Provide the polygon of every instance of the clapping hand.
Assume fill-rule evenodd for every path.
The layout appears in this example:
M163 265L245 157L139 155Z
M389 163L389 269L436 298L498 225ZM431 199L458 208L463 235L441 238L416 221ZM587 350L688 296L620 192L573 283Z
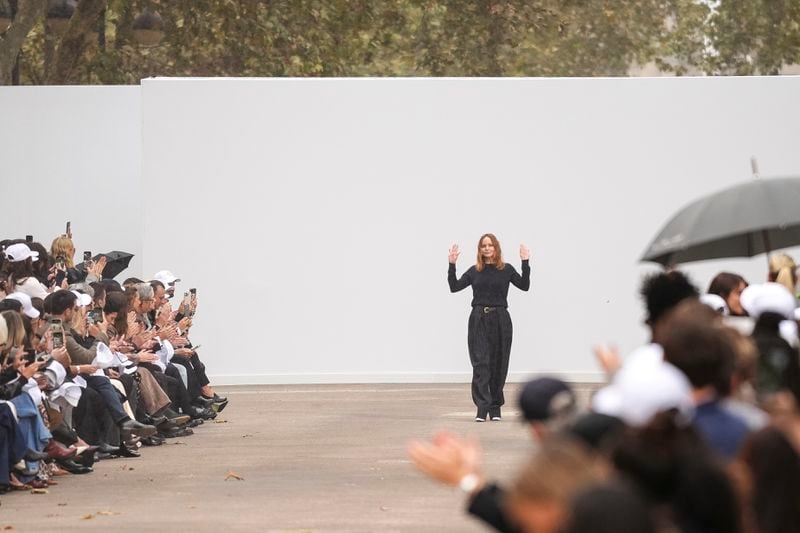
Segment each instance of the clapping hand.
M149 363L157 361L160 358L155 354L149 350L147 351L142 351L138 353L138 361L142 363Z
M455 486L468 474L475 474L480 476L482 451L476 439L465 439L446 431L441 431L434 438L432 442L414 441L408 445L407 451L415 466L429 477L446 485Z
M167 302L159 308L156 319L156 325L162 328L166 326L171 322L172 318L172 311L170 303Z
M186 346L188 343L188 339L185 337L178 336L171 340L172 345L180 348Z
M455 264L457 260L460 253L459 248L457 244L453 244L449 249L448 258L449 263L454 264Z
M44 363L36 361L31 363L23 363L17 370L24 378L29 379L42 367Z
M186 317L182 318L180 322L178 322L178 327L181 331L185 331L191 326L192 322L192 321L191 317Z
M99 260L93 263L90 269L89 268L89 273L94 274L98 279L102 279L102 273L107 264L107 256L101 256Z
M531 256L531 250L523 244L520 244L520 252L519 250L521 260L526 261L524 260L529 260Z

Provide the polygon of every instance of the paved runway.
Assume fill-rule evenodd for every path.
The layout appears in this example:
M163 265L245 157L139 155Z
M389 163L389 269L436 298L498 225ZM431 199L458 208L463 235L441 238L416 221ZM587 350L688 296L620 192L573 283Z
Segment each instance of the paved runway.
M482 531L486 530L463 513L463 497L458 491L432 484L411 466L404 451L408 439L429 437L439 428L478 436L484 448L487 473L505 481L533 448L526 431L519 422L515 401L518 385L507 385L508 408L504 410L504 422L475 424L468 384L389 385L245 386L218 389L232 401L216 422L201 425L191 437L168 440L166 445L142 450L142 458L109 460L98 463L92 475L58 477L59 484L40 496L19 491L0 496L0 530L12 525L15 531L187 531Z

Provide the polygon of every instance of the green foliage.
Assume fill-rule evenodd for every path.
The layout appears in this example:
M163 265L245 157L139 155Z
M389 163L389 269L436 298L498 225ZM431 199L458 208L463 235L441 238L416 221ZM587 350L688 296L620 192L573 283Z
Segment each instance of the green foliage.
M689 0L211 0L109 0L100 25L105 32L105 45L97 45L98 35L90 31L78 65L64 82L79 84L134 84L148 76L626 76L632 65L654 62L663 70L680 75L691 71L712 74L777 74L784 65L800 62L800 3L796 0L722 0L718 2ZM22 84L46 83L59 42L40 21L23 44L21 59ZM165 20L165 38L158 46L138 46L133 37L132 22L145 7L155 8Z

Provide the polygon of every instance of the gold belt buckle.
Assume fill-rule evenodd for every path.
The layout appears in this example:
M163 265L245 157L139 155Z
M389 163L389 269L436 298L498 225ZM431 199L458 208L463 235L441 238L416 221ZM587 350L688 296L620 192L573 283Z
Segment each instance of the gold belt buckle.
M483 308L484 314L488 314L491 310L491 308L489 307L485 307Z

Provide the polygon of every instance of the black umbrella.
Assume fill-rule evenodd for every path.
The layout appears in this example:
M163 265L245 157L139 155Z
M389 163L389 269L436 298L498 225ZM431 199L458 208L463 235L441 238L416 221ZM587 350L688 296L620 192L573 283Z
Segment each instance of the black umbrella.
M726 189L697 200L680 210L665 226L655 238L642 257L641 261L651 261L666 265L711 259L733 257L751 257L777 249L800 245L800 177L784 177L782 178L757 179Z
M129 266L129 264L134 255L130 253L119 251L112 251L107 253L98 254L93 257L93 261L97 261L102 257L106 257L107 263L102 273L102 279L112 279ZM86 271L85 263L77 264L75 268L82 271Z

